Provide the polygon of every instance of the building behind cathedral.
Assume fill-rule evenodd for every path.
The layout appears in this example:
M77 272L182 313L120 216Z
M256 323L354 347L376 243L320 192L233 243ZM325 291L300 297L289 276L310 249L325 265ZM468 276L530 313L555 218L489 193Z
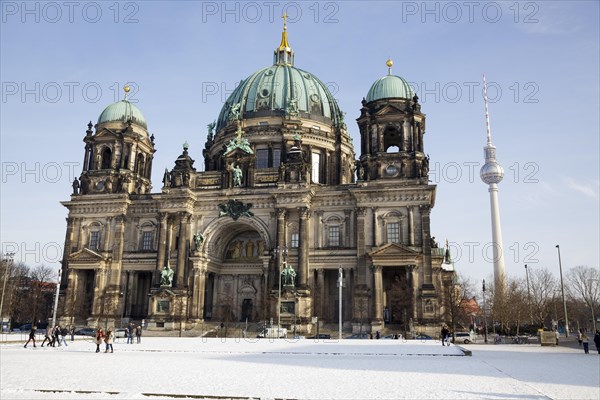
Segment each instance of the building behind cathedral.
M71 199L62 203L68 210L61 292L61 321L70 324L119 324L145 319L150 329L198 328L208 321L278 322L308 334L316 322L327 324L339 321L338 272L341 265L344 277L342 316L346 330L376 332L392 326L396 331L432 331L444 318L444 286L451 282L452 272L444 269L444 249L438 247L430 231L430 214L435 202L436 186L428 183L428 158L424 150L425 118L416 95L404 79L391 73L392 62L388 60L388 74L375 81L362 101L357 121L361 139L358 158L344 116L329 90L315 75L296 67L285 25L280 44L275 50L273 64L257 71L241 82L224 105L215 123L210 124L203 154L204 168L199 168L185 144L172 169L164 172L161 191L152 191L151 173L156 139L150 133L142 112L126 98L105 108L94 125L89 124L85 137L84 167L79 179L74 182Z

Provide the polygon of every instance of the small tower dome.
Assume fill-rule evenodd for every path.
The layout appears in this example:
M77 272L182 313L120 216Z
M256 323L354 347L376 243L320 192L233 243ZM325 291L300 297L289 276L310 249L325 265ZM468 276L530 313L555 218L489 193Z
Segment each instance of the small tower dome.
M103 110L98 119L97 123L100 124L108 122L123 122L125 123L129 121L142 127L147 130L147 125L146 120L139 108L130 102L127 98L127 96L130 90L129 86L125 86L124 90L126 94L124 99L108 106Z
M414 92L406 80L401 77L391 74L391 67L393 66L393 62L389 57L386 63L388 70L388 75L385 76L375 81L370 88L366 97L366 101L370 102L381 99L393 98L412 99L415 94Z

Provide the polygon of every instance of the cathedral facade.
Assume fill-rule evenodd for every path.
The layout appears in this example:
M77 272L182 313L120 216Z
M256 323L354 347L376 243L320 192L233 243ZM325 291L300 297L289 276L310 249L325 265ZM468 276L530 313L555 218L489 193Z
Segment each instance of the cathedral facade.
M343 275L342 316L346 330L376 331L391 325L402 332L433 329L444 317L444 288L453 273L444 268L444 249L438 247L430 231L430 214L435 202L436 186L428 183L428 157L424 151L425 119L416 95L404 79L391 74L392 61L388 60L388 74L374 82L363 101L357 121L361 139L358 158L342 112L327 87L312 73L296 68L285 25L280 44L275 50L273 64L259 70L242 81L226 101L216 121L209 125L201 172L185 144L172 169L164 172L161 191L152 191L151 178L155 141L140 110L126 99L108 106L86 132L84 164L80 178L74 182L71 199L62 203L69 210L61 282L61 321L70 324L113 324L145 319L150 329L192 329L207 321L271 321L309 334L317 323L337 323L340 316L338 280Z

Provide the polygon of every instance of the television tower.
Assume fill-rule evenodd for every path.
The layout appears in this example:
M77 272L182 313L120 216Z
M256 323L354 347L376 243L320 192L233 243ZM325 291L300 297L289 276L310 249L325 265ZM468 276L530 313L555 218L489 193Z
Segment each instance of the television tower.
M501 228L498 195L498 188L497 184L503 179L504 173L503 169L496 159L496 147L492 144L489 118L488 103L486 79L484 74L483 79L487 134L487 143L484 148L485 164L481 167L480 176L483 182L487 184L490 197L492 231L494 274L494 281L496 293L505 292L506 287L505 270L503 251L503 246Z

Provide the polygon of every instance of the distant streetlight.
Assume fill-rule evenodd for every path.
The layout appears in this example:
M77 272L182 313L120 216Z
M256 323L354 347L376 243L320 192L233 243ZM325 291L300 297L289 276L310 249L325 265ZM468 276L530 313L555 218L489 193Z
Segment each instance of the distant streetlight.
M595 303L591 302L591 310L593 326L593 330L595 333L597 329L596 324L596 318L594 310L594 304ZM592 284L591 282L596 281L594 282L600 283L600 280L591 278L592 279L588 279L589 287L589 291L590 295L593 289Z
M56 326L56 320L57 310L59 295L60 284L61 278L61 274L62 270L60 269L59 268L56 286L56 291L54 304L53 313L52 323L52 327Z
M566 300L565 296L563 280L562 267L560 249L558 243L555 247L557 248L558 252L559 268L560 274L561 288L563 304L564 309L565 325L565 337L569 337L569 326L567 312Z
M533 325L533 315L531 311L531 297L529 280L528 273L528 268L526 263L525 265L526 277L528 296L528 307L531 321L531 325Z
M2 294L0 302L0 332L3 328L3 324L4 320L3 309L4 296L5 296L7 280L8 278L10 269L12 268L14 253L7 253L5 254L5 258L4 260L6 264L6 267Z
M483 308L484 320L484 342L487 343L488 343L487 332L487 326L486 307L486 300L485 293L486 291L485 280L483 280L482 288L483 294L484 310Z

